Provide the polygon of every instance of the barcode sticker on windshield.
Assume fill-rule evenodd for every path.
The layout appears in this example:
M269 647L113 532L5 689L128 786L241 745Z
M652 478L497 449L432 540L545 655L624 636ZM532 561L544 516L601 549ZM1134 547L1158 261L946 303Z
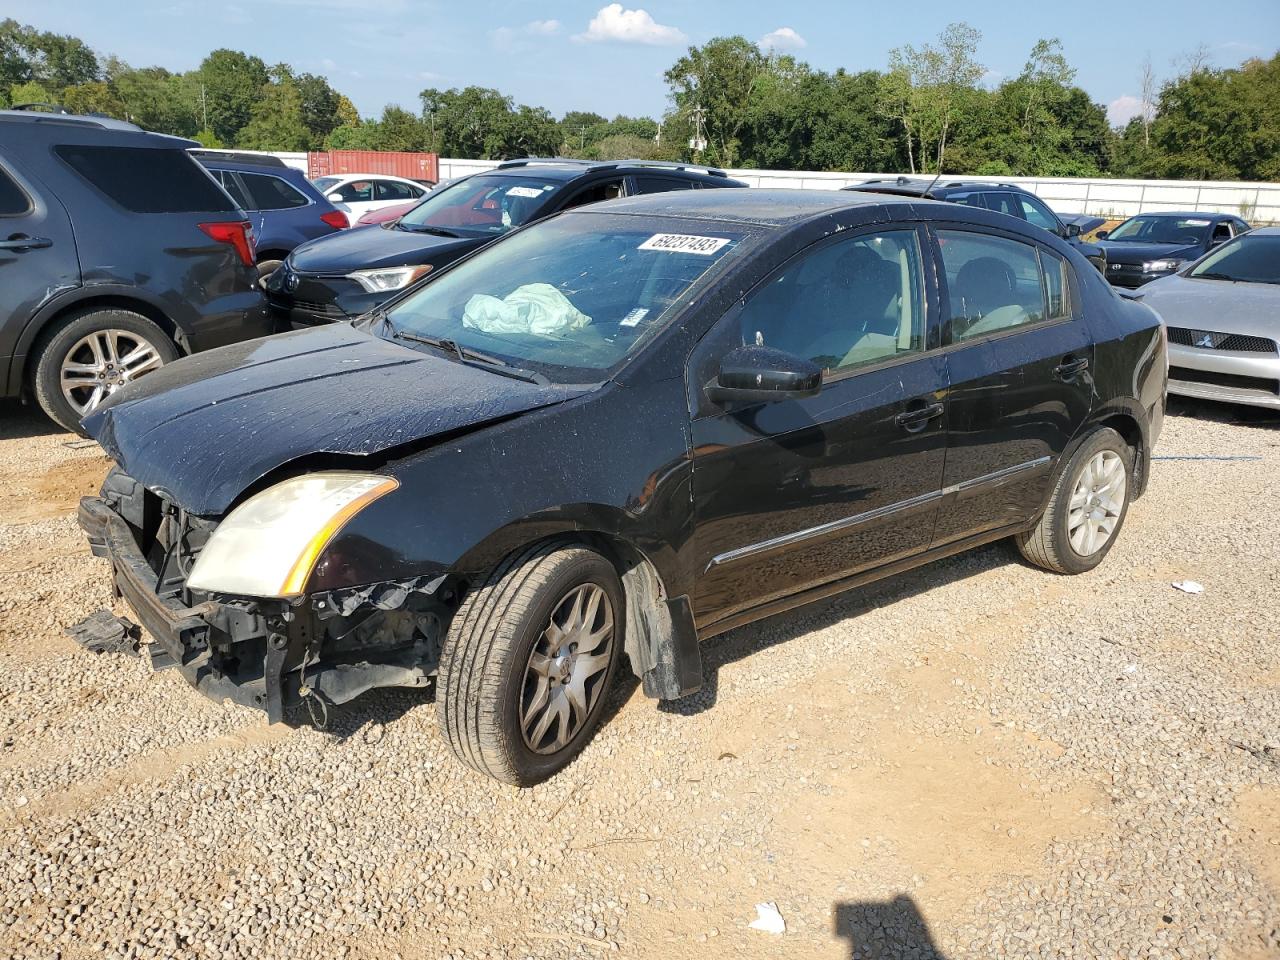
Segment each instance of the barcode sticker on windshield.
M1188 226L1207 226L1211 223L1209 220L1193 219L1188 219L1183 222Z
M536 198L540 197L543 191L538 188L522 186L516 186L509 188L506 195L510 196L528 198Z
M691 253L701 255L712 255L731 242L730 239L689 235L669 234L655 234L640 245L638 249L665 252Z
M637 325L646 317L649 312L648 308L635 308L623 317L619 322L619 327L633 327Z

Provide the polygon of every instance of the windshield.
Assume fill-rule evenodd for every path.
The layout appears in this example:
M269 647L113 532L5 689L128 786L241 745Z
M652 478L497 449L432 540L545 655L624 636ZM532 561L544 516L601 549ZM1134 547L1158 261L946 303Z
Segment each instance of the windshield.
M1132 242L1191 245L1203 243L1207 238L1211 223L1208 219L1154 216L1135 216L1118 227L1106 238L1110 240L1121 240Z
M339 178L335 177L322 177L312 181L314 186L323 194L330 187L339 183Z
M1206 279L1275 284L1280 284L1280 235L1261 235L1245 234L1217 249L1192 268L1187 276Z
M629 216L578 213L564 215L533 226L487 248L425 285L389 310L382 334L408 340L418 337L449 340L446 350L474 351L541 375L558 384L602 381L662 329L695 287L720 272L746 242L743 234L703 222L641 219Z
M546 197L561 185L557 182L533 177L481 176L466 178L446 188L437 188L415 209L406 214L398 224L398 228L410 230L429 228L459 236L498 235L527 222L543 207Z

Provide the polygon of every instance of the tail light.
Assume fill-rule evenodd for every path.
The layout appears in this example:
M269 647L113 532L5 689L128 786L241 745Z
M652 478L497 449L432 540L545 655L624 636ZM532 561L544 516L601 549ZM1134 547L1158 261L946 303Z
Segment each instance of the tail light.
M253 230L249 221L237 221L233 222L220 222L202 223L197 226L213 240L233 246L245 266L253 266L255 262L255 240Z
M324 223L333 228L339 230L347 228L351 225L347 217L342 211L335 210L321 214L320 218Z

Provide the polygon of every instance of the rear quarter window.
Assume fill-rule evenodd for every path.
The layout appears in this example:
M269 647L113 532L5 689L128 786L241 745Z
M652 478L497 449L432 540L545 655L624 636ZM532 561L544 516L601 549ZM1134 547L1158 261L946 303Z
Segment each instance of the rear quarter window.
M27 213L31 208L30 200L22 189L4 170L0 169L0 216L15 216Z
M174 149L86 145L61 145L53 148L55 155L101 193L125 209L136 213L236 212L236 208L230 199L185 151Z

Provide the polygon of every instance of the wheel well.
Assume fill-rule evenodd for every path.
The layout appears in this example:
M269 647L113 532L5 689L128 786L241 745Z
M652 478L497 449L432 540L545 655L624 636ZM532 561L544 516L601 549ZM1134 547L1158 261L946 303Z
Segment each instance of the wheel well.
M143 301L120 295L102 295L79 300L64 307L43 321L27 355L22 373L23 390L27 389L40 353L40 345L53 334L59 324L70 315L98 308L111 308L128 310L143 316L158 326L170 340L174 342L183 353L189 352L177 334L177 327L169 317L152 305Z
M275 249L263 251L260 250L256 252L256 262L259 263L270 260L284 260L289 256L289 251Z
M1112 428L1135 451L1134 462L1135 498L1145 491L1147 479L1147 453L1141 428L1138 422L1130 414L1116 413L1097 421L1096 426Z

